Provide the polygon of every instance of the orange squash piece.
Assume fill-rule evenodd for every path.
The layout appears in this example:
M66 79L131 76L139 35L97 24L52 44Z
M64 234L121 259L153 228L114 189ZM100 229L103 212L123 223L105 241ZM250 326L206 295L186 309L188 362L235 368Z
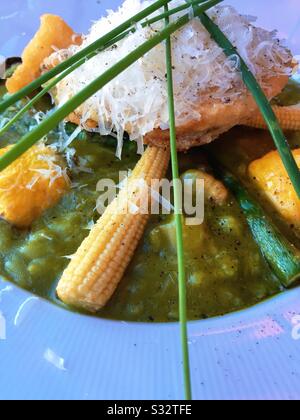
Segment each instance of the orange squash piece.
M45 59L51 55L54 51L54 48L63 49L67 48L72 44L81 44L81 36L77 35L66 23L61 17L49 14L46 14L41 17L41 25L37 33L25 49L22 56L23 63L17 68L12 77L7 80L6 86L9 93L14 93L22 88L37 78L41 75L41 65Z
M251 163L249 167L249 174L258 188L287 222L296 226L296 227L300 227L300 201L295 191L279 155L277 151L273 151L261 158ZM300 169L300 149L292 151L298 166Z
M52 149L44 145L38 145L33 147L8 167L4 171L0 172L0 216L10 223L18 227L23 228L29 227L35 219L41 216L44 211L49 208L54 206L58 201L70 188L70 182L66 174L63 159ZM1 156L13 146L9 146L0 150L0 156Z

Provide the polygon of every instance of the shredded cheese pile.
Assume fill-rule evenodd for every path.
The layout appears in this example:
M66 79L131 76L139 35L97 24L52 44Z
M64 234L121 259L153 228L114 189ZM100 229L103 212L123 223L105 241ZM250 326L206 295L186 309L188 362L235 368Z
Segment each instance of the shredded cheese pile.
M81 127L87 129L87 123L90 119L96 122L101 136L117 132L118 142L117 156L121 155L124 130L128 132L132 140L136 140L141 144L143 136L157 128L168 129L168 116L165 53L165 45L161 44L148 53L87 101L77 112L81 117ZM172 36L173 46L176 116L178 126L192 120L200 120L201 116L197 110L197 104L209 100L230 100L244 94L245 89L237 69L239 65L238 61L227 58L202 25L196 18ZM254 18L242 16L230 6L218 6L210 10L209 15L215 21L237 48L263 87L268 88L265 82L267 76L291 73L291 54L276 37L276 32L270 32L253 26ZM143 28L138 24L135 32L108 50L102 52L79 68L58 85L55 95L56 104L61 105L109 68L155 34L155 31L162 29L164 22L159 22L149 27ZM117 12L109 11L107 16L95 22L87 35L83 37L82 46L72 46L67 50L55 51L45 64L64 60L88 45L152 3L154 1L126 0ZM175 0L170 3L170 8L183 4L183 0ZM173 20L186 13L185 11L172 17Z

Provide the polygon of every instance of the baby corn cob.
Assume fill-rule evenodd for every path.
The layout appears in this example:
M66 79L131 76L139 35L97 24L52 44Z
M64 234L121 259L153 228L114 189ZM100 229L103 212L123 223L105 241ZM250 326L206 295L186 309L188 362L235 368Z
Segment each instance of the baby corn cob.
M273 109L283 130L300 130L300 107L296 106L280 107L282 106L274 106ZM257 114L249 120L247 120L246 125L252 127L258 128L267 129L267 126L261 114Z
M146 194L146 200L149 204L150 198L149 187L152 179L161 179L165 174L169 163L170 153L168 149L148 147L129 179L127 187L121 190L118 196L107 208L103 215L79 248L77 252L63 274L57 288L57 294L64 303L90 311L95 312L102 308L109 301L116 289L130 261L143 234L149 215L140 211L130 212L127 207L131 205L137 208L137 190L135 186L142 179L147 187L143 189L143 194Z

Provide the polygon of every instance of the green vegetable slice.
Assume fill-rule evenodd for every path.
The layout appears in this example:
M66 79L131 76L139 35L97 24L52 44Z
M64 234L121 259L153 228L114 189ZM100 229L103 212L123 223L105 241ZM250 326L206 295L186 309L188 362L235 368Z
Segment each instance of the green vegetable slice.
M224 169L220 169L220 176L227 187L232 191L246 218L253 235L268 263L281 282L283 286L288 287L292 286L300 277L300 253L298 249L288 241L274 225L257 202L234 176Z

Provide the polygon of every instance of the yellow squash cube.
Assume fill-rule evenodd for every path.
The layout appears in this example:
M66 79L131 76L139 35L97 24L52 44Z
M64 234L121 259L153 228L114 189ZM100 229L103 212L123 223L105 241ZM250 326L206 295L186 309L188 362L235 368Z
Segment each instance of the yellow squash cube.
M0 216L10 223L18 227L23 228L29 227L33 221L40 217L45 210L54 206L58 201L70 188L70 182L67 175L63 159L52 149L44 145L38 145L33 147L2 172L0 172ZM12 147L9 146L0 150L0 157Z
M249 174L259 189L272 204L282 217L289 223L299 227L300 225L300 201L295 191L285 168L277 151L272 151L263 157L251 163L249 167ZM300 149L292 151L298 166L300 167Z

